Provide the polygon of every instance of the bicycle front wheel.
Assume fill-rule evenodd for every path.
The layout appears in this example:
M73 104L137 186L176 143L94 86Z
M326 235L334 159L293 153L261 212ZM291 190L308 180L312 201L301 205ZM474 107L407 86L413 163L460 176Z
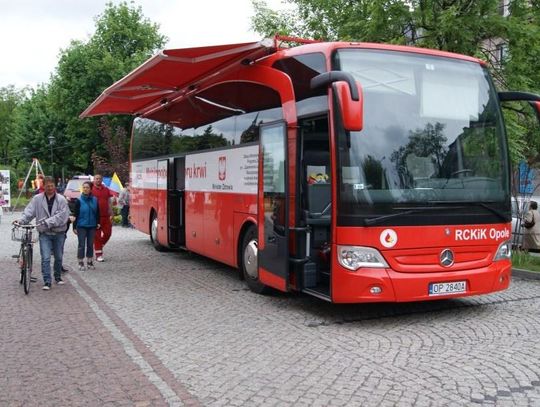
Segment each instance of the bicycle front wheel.
M19 282L22 286L23 283L24 275L24 257L25 259L24 252L25 252L24 245L21 245L18 257L17 256L17 261L20 271L20 280Z
M23 267L21 271L22 275L23 286L25 294L29 294L31 280L32 264L32 248L25 244L23 251Z

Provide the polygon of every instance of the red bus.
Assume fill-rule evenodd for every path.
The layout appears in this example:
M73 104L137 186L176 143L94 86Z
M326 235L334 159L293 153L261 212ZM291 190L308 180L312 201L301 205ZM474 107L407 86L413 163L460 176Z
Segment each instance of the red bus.
M137 229L148 234L157 249L182 248L238 268L250 289L261 294L271 287L283 291L300 291L336 303L419 301L484 294L508 288L511 276L511 249L510 164L500 101L527 100L533 105L540 97L520 92L497 92L484 62L471 57L427 49L366 43L320 42L285 48L274 39L259 42L162 51L109 88L80 115L126 114L135 115L131 143L131 219Z

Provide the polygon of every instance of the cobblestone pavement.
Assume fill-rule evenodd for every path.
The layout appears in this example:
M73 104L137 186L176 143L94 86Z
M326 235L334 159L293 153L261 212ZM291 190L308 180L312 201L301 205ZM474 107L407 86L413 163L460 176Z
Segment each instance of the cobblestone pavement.
M451 406L488 405L505 406L540 406L540 281L515 279L508 291L476 298L410 304L336 305L298 294L256 295L247 290L231 268L184 252L156 253L146 236L134 230L114 227L112 240L105 248L106 262L96 265L96 271L67 273L67 285L43 292L40 284L34 284L28 297L18 284L16 266L11 256L18 246L9 240L9 215L3 216L1 225L0 278L0 405L141 405L270 406ZM66 245L66 263L75 268L75 239L72 233ZM39 275L39 255L34 265Z

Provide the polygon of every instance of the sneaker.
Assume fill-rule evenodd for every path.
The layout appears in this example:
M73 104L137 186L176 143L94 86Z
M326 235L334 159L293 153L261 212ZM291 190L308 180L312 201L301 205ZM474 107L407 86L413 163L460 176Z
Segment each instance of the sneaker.
M62 266L61 271L63 273L67 273L69 271L66 267Z
M49 283L45 283L43 287L41 288L44 290L50 290L51 288L51 284Z
M86 269L83 262L80 262L79 265L79 271L83 272L83 271L87 270Z
M104 262L104 260L103 256L98 256L96 259L96 261L100 262Z
M87 261L87 269L90 270L95 270L95 267L92 261Z
M65 285L65 282L60 278L61 279L57 279L56 282L57 285Z

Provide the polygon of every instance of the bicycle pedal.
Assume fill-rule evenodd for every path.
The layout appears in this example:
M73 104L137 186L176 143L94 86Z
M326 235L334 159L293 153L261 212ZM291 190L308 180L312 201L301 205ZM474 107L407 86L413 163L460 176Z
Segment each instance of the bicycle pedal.
M30 280L32 282L37 282L37 277L31 277Z

